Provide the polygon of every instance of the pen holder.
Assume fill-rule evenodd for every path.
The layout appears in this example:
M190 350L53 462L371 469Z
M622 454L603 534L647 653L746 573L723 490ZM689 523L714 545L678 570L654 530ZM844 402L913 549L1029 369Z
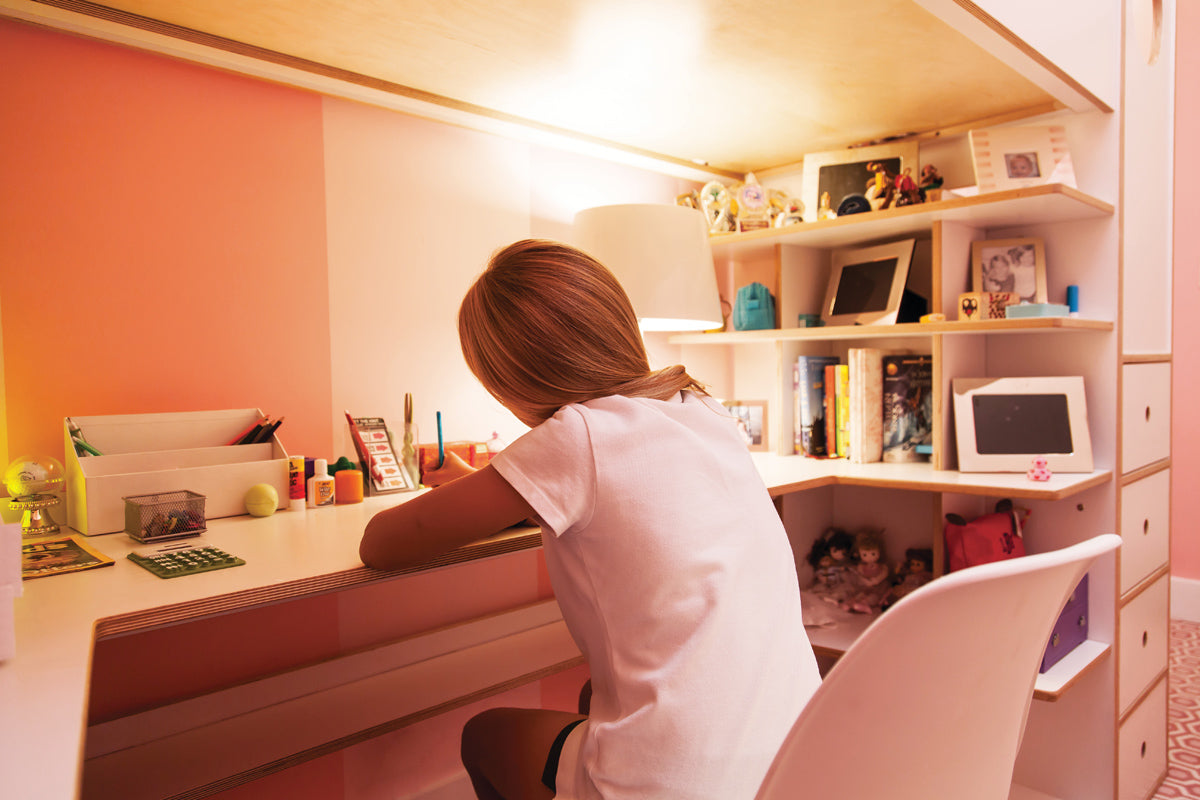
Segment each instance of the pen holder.
M125 497L125 531L131 537L139 541L148 543L199 535L206 530L205 507L205 496L186 490Z

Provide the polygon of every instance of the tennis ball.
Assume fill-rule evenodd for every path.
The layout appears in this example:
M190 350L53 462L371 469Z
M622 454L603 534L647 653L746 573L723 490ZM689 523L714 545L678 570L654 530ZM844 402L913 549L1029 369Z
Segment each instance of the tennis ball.
M244 499L244 504L248 513L254 516L263 517L272 515L278 507L278 492L271 484L260 483L251 487L247 492Z

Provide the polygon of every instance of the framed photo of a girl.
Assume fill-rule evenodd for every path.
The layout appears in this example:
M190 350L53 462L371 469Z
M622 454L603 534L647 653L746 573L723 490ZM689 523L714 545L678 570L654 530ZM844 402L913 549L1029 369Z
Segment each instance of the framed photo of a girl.
M1013 239L977 241L972 243L972 290L986 292L1017 292L1021 302L1038 303L1048 303L1044 241L1040 238L1017 238Z

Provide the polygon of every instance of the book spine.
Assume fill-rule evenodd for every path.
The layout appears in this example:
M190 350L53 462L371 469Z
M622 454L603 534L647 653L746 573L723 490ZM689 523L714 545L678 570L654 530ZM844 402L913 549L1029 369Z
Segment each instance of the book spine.
M850 446L850 378L849 365L843 364L836 367L837 373L836 395L837 405L837 457L848 457L851 451Z
M831 364L825 366L825 385L828 389L825 393L825 410L826 442L836 444L831 450L830 455L836 454L836 446L838 430L838 414L836 390L837 382L837 365Z

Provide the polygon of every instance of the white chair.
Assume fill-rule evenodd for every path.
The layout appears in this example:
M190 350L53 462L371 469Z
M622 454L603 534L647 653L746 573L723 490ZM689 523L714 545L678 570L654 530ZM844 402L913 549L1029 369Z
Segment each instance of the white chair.
M757 800L968 800L1004 800L1009 797L1015 762L1042 657L1056 619L1080 579L1096 558L1119 547L1120 536L1104 534L1068 548L966 569L943 576L907 596L881 615L836 663L800 715L769 770Z

